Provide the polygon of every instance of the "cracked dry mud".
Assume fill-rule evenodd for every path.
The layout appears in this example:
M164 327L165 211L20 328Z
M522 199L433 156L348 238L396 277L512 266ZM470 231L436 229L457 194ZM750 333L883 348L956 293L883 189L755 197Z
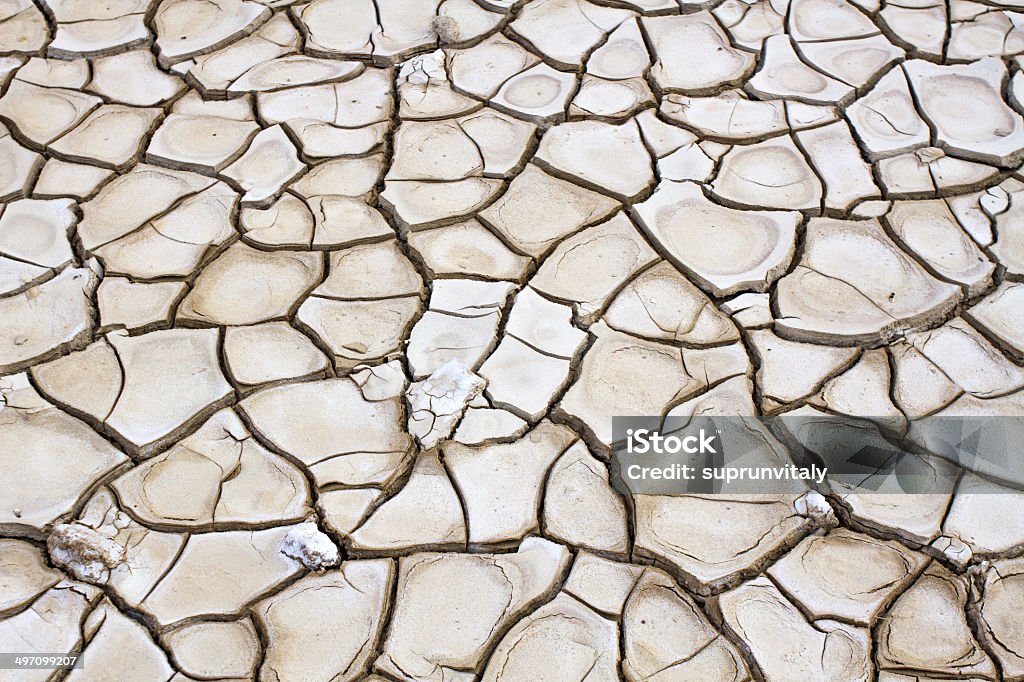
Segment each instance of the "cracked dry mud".
M968 474L952 495L773 494L753 497L621 495L608 482L612 415L831 413L870 417L900 433L927 415L1024 414L1024 19L1019 0L312 0L0 0L0 651L84 652L84 669L0 671L2 680L135 681L664 681L1024 680L1024 504L1020 493L992 494L994 483Z

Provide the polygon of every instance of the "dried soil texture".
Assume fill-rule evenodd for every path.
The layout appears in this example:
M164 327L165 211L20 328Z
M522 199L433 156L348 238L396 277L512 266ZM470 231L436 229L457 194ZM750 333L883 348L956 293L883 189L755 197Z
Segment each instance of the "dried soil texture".
M1024 16L1011 0L0 0L0 652L84 652L84 669L2 671L3 680L346 682L804 681L1024 680L1024 498L981 476L964 475L950 495L860 495L802 489L753 497L620 495L609 469L612 415L834 415L868 417L901 434L929 415L1024 415Z

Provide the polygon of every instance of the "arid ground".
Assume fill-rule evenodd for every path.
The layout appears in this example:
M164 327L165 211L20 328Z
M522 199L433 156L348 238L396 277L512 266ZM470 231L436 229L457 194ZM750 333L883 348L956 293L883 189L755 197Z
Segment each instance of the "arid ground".
M977 471L958 472L954 491L902 495L883 471L877 495L819 486L756 495L623 495L615 484L613 416L850 415L899 436L932 416L1024 416L1024 61L1024 4L1019 0L338 0L0 0L0 654L84 652L77 670L0 669L0 680L576 682L1024 680L1024 493ZM1002 450L1024 466L1024 440Z

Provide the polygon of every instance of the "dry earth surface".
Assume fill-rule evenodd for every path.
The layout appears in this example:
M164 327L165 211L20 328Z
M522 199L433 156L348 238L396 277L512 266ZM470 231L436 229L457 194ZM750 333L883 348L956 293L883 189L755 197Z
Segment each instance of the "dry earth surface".
M899 433L926 415L1024 415L1024 78L1021 0L313 0L0 0L0 651L85 652L84 669L0 671L2 680L523 681L1024 680L1024 496L965 475L953 495L855 495L824 491L742 498L620 495L608 484L611 415L831 413L868 416Z

